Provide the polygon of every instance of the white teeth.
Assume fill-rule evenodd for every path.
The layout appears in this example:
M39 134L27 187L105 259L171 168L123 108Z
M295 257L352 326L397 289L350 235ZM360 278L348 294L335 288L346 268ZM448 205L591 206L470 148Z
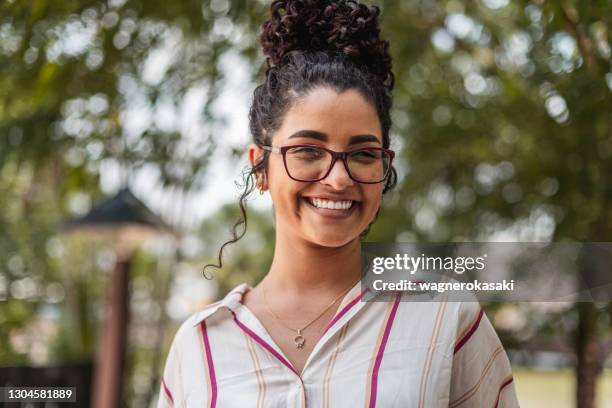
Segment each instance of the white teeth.
M316 207L326 209L344 210L348 209L352 206L353 202L349 200L347 201L337 201L325 200L317 198L309 198L310 202Z

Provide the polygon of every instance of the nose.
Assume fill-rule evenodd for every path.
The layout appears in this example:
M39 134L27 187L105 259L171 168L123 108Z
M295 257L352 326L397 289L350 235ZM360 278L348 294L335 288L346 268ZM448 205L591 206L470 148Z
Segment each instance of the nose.
M343 161L339 158L334 164L328 175L321 182L330 186L337 190L342 190L354 184L355 183L351 178L348 173Z

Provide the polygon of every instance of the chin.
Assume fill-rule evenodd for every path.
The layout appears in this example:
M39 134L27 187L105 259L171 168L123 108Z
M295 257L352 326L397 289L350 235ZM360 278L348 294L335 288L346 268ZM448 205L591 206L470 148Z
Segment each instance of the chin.
M337 248L342 247L348 244L358 237L358 235L351 235L347 236L347 234L338 235L330 234L316 234L310 241L317 245L324 247L333 248Z

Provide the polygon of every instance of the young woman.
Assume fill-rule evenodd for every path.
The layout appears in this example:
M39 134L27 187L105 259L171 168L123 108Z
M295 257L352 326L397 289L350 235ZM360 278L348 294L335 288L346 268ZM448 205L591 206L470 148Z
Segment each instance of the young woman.
M360 281L363 262L360 241L378 214L383 194L393 188L396 179L389 136L393 81L388 43L379 38L378 9L347 0L273 0L270 18L263 25L261 41L268 65L265 82L256 88L250 114L250 128L254 141L247 152L252 166L248 179L273 198L276 228L275 253L269 272L254 289L245 283L234 288L225 298L190 317L179 329L170 350L162 380L159 407L446 407L518 407L509 361L493 328L477 303L428 302L401 302L400 293L389 302L363 302ZM255 187L248 182L240 203L244 214L244 199Z

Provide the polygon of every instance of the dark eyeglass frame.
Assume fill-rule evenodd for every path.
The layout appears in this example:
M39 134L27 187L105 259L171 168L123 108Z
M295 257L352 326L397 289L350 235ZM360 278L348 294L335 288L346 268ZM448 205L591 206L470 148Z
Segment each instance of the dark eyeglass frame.
M349 151L339 152L321 146L309 144L301 144L282 146L282 147L257 144L257 146L269 152L281 154L283 158L284 167L288 176L295 181L306 182L316 182L324 179L328 176L338 159L342 160L346 171L350 178L357 183L368 184L376 184L384 182L387 178L391 170L392 164L395 154L393 150L377 147L367 147L354 149ZM331 163L326 173L321 178L309 180L304 180L293 177L289 172L286 159L286 152L291 149L299 147L307 147L321 149L331 154L332 158ZM348 155L361 150L376 150L384 152L389 155L389 163L385 173L380 181L368 182L358 180L354 178L349 169L347 161Z

